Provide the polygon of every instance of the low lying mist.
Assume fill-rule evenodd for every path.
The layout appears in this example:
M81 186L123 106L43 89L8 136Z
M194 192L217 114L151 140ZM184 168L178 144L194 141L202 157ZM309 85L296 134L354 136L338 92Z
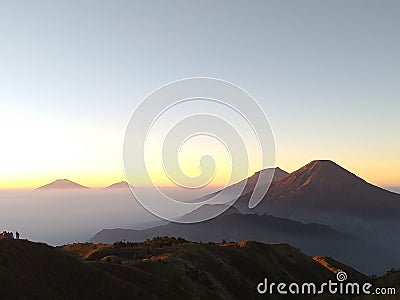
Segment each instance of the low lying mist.
M68 243L88 241L97 231L107 228L124 228L141 229L166 223L166 222L148 212L133 196L129 189L103 189L71 190L64 189L60 190L0 190L0 230L14 231L19 231L22 237L35 241L41 241L53 245L59 245ZM182 200L186 197L182 195ZM171 189L171 193L175 192Z

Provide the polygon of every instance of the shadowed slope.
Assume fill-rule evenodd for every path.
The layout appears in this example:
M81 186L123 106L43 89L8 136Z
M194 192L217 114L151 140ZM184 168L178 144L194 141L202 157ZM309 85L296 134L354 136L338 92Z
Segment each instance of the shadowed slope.
M39 243L35 243L22 240L0 240L0 280L1 284L0 293L0 299L109 299L113 298L118 299L123 299L128 296L135 297L148 297L154 299L150 292L144 292L139 286L122 281L116 277L85 264L61 250Z

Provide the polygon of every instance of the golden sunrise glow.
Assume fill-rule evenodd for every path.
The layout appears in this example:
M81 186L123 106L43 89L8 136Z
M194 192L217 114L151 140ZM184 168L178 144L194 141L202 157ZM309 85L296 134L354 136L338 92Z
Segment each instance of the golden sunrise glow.
M207 155L213 158L216 166L215 170L202 170L206 172L214 173L214 177L210 180L208 186L217 186L221 187L232 184L252 174L261 168L260 155L257 155L257 150L249 150L253 159L247 166L244 160L236 163L242 167L240 174L232 172L232 159L228 149L217 140L209 137L197 136L181 146L178 156L178 160L179 166L183 174L189 177L197 177L202 173L200 162L202 157ZM175 186L175 184L166 174L162 161L162 148L156 143L151 143L147 149L148 153L145 161L149 175L154 184L158 186ZM176 174L170 174L173 179L181 184L186 184L190 187L190 182L180 182ZM141 174L137 174L137 184L140 184Z
M2 144L0 151L1 162L0 167L0 188L35 188L61 178L66 178L88 187L99 187L125 180L122 155L123 133L117 135L98 126L92 126L87 124L63 125L64 123L56 123L51 117L41 120L37 116L21 115L9 113L0 119L1 136ZM356 145L350 150L338 148L318 148L311 145L304 145L294 140L299 145L295 150L291 144L279 144L279 138L277 144L277 160L276 165L289 172L294 171L314 159L330 159L371 183L381 186L399 186L400 157L396 151L397 147L379 147L379 145ZM229 183L231 172L231 163L229 154L224 146L215 140L198 138L193 140L182 146L179 156L179 165L185 175L194 177L200 175L200 167L199 163L202 156L209 155L216 160L216 171L214 179L210 182L209 186L221 186L241 180L245 177L233 177ZM150 146L146 162L150 176L156 185L165 186L174 186L163 170L159 145ZM260 169L260 163L257 154L257 149L250 149L250 156L253 160L248 168L244 164L242 167L248 177ZM141 185L141 174L136 174L134 185Z

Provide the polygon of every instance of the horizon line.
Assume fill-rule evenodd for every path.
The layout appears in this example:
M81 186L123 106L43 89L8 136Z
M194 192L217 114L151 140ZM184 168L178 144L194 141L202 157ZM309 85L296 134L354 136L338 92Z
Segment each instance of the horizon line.
M135 188L142 188L151 187L151 185L135 185L129 184L126 178L122 180L115 181L105 185L94 185L90 186L81 184L74 180L66 178L59 178L49 182L35 187L33 186L22 186L4 187L0 186L0 190L37 190L42 188L59 180L67 180L75 184L79 185L83 188L92 189L105 189L115 184L122 183L128 183L131 187ZM366 180L362 177L343 167L337 163L333 160L329 159L314 159L292 171L293 172L288 172L276 165L271 167L267 167L254 172L253 174L243 178L238 181L238 182L246 179L261 171L269 169L279 169L290 174L304 167L313 162L320 161L331 162L362 179L371 184L384 188L400 188L400 183L396 184L377 184L371 183ZM207 185L206 188L224 188L230 185L218 184L214 184L212 185ZM163 188L175 188L178 186L171 184L159 184L158 187ZM53 188L53 190L59 189L60 190L64 190L68 189L73 190L76 188ZM230 183L235 184L236 183Z

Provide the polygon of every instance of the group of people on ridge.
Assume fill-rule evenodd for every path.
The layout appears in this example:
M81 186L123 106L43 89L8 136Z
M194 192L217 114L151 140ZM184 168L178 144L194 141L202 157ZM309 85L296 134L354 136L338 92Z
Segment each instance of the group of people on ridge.
M8 232L4 230L1 234L0 232L0 239L14 239L14 235L13 232ZM19 239L20 235L18 231L16 231L15 236L16 239Z

